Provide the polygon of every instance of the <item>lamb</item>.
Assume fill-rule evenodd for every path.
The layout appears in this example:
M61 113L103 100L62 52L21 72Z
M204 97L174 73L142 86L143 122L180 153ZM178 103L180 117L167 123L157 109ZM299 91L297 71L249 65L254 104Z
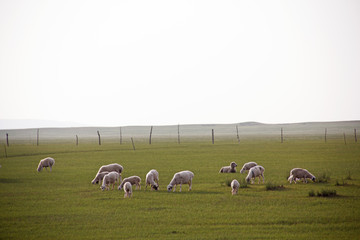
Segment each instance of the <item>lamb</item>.
M252 184L253 183L253 179L255 180L256 177L259 177L259 182L257 183L260 183L260 177L262 177L263 181L264 184L264 171L265 171L264 167L263 167L259 165L258 165L256 166L255 166L249 169L249 172L246 178L244 179L249 183L251 179Z
M92 184L96 184L101 183L102 180L104 176L108 174L110 172L105 171L104 172L98 173L97 173L95 177L92 181Z
M180 184L180 193L182 189L182 184L189 184L189 191L191 190L192 184L192 180L195 174L190 171L186 170L187 171L182 171L174 174L173 178L172 179L167 187L168 192L170 192L174 187L174 191L173 189L174 193L176 189L176 186Z
M240 184L235 178L231 183L231 187L232 191L231 189L232 195L233 195L237 194L240 186Z
M245 163L240 171L240 173L243 173L253 167L259 165L255 162L247 162L249 163Z
M109 173L104 176L102 181L102 186L100 187L102 190L106 190L105 189L109 190L109 185L111 184L113 185L113 189L114 189L115 183L119 181L120 175L118 172L113 171Z
M138 176L130 176L132 177L128 177L124 179L120 185L119 184L118 190L121 190L124 186L124 184L128 182L132 185L136 185L136 188L139 188L140 191L141 187L141 184L140 186L141 178Z
M158 190L159 186L159 172L158 174L157 170L153 169L149 171L146 175L146 189L149 184L151 188L151 190L153 189Z
M47 171L47 167L50 167L50 173L52 169L52 167L55 163L55 160L53 158L49 157L46 158L41 160L40 160L37 170L39 172L45 167Z
M295 168L290 171L290 175L288 179L288 180L290 183L291 184L294 179L295 185L297 179L303 179L303 181L307 183L307 178L313 179L311 180L314 181L316 180L315 176L308 171L308 170L300 168Z
M105 165L101 166L98 171L98 173L105 172L110 172L114 171L118 173L119 173L120 178L120 182L122 180L121 176L122 170L123 172L123 167L120 165L116 163L112 163L114 164Z
M124 185L124 189L125 195L124 193L124 198L129 197L133 196L132 195L132 186L130 182L126 182Z
M236 173L236 169L237 165L235 162L231 162L230 166L225 166L220 169L219 173Z

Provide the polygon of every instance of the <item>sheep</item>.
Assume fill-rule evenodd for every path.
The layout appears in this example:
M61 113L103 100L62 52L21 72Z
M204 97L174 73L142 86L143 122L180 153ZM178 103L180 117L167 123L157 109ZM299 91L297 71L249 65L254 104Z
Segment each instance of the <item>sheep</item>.
M231 189L232 195L233 195L237 194L240 186L240 184L235 178L231 183Z
M104 176L102 181L102 186L99 187L103 190L107 189L108 191L109 189L109 185L111 184L113 185L113 189L114 189L115 183L119 181L120 176L118 172L113 171L109 173Z
M53 158L49 157L46 158L41 160L40 160L37 170L39 172L45 167L47 171L47 167L50 167L50 173L52 169L52 167L55 163L55 160Z
M236 173L236 169L237 165L235 162L231 162L230 165L231 166L225 166L220 169L219 173Z
M140 186L141 178L138 176L130 176L132 177L128 177L124 179L120 185L119 184L118 190L121 190L123 188L124 184L128 182L132 185L136 185L136 188L139 188L140 191L141 187L141 184Z
M240 173L243 173L253 167L259 165L255 162L247 162L249 163L245 163L240 171Z
M124 193L124 198L129 197L133 196L132 195L132 186L130 182L126 182L124 185L124 189L125 195Z
M259 182L257 183L260 183L260 177L262 177L263 181L264 184L264 171L265 171L264 167L263 167L259 165L255 166L249 169L249 172L246 178L245 177L246 182L248 182L249 183L251 179L251 183L253 183L253 179L255 180L256 177L259 177Z
M309 172L308 170L300 168L295 168L290 171L290 175L288 179L288 180L290 183L291 184L294 179L295 185L297 180L302 178L305 183L307 183L307 178L313 179L311 180L314 181L316 180L316 177Z
M159 172L158 174L157 170L153 169L149 171L146 175L146 189L149 184L151 188L151 190L153 189L158 190L159 186Z
M122 170L123 172L123 167L120 165L116 163L111 164L105 165L104 165L99 168L98 173L105 172L110 172L114 171L118 173L119 173L120 178L120 182L122 180L121 176Z
M173 192L174 191L175 193L176 187L179 183L180 185L180 193L182 189L182 184L189 184L189 191L191 191L192 184L192 180L195 174L190 171L186 170L187 171L182 171L174 174L174 175L172 179L167 187L168 192L169 192L174 188Z
M105 171L104 172L98 173L97 173L95 177L92 181L92 184L96 184L101 183L102 180L104 176L108 174L110 172Z

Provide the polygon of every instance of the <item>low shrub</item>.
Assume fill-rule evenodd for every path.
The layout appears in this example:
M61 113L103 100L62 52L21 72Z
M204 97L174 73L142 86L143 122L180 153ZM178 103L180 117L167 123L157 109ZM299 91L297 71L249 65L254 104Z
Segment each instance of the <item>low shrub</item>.
M344 179L347 180L352 180L351 174L349 170L348 173L348 174L346 178Z
M326 183L330 181L330 175L327 173L325 172L321 174L316 178L316 182L321 183Z
M249 187L247 181L246 183L245 179L241 179L240 184L240 188L248 188Z
M309 191L309 197L316 197L314 196L321 197L333 197L337 196L336 190L324 190L324 189L319 192L318 190L316 194L315 194L314 190Z
M309 197L314 197L315 195L315 194L314 190L310 190L312 191L309 191Z
M320 197L333 197L337 196L336 190L322 190L319 192L317 192L317 196Z
M285 188L284 185L280 185L275 183L269 182L265 185L267 191L272 190L272 191L277 190L281 190Z

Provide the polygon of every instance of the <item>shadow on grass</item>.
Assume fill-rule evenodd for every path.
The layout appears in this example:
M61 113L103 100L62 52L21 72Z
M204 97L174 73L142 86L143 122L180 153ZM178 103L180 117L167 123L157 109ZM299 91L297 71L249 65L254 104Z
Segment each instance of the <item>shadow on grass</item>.
M20 179L12 179L4 178L0 178L0 183L22 183L24 182Z

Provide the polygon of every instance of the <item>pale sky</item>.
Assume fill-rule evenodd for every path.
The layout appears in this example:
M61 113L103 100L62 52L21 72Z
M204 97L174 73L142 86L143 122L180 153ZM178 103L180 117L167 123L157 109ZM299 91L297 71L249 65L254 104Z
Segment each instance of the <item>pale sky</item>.
M113 1L28 1L0 0L0 119L37 119L75 122L90 125L113 126L206 123L232 123L250 121L269 123L281 123L315 121L360 120L360 1L339 0L282 1L193 1L123 1L119 0Z

